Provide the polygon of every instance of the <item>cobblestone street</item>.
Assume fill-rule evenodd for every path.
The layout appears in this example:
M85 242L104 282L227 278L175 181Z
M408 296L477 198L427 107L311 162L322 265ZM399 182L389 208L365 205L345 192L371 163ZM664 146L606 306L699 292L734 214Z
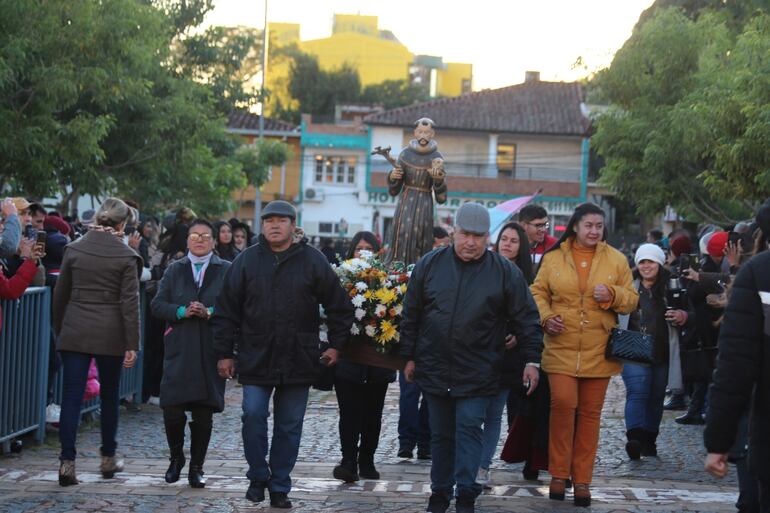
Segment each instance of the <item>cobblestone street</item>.
M98 473L99 424L84 423L79 438L78 472L81 485L62 489L56 482L58 437L51 432L43 446L26 445L22 453L0 456L0 512L59 512L80 511L107 512L243 512L270 509L264 505L254 505L243 498L247 485L240 433L240 387L229 386L226 411L215 417L215 429L205 467L209 483L204 490L189 489L185 478L170 486L163 481L168 455L159 407L142 405L140 412L121 411L118 452L126 458L126 471L107 482ZM624 450L625 434L623 423L623 384L618 378L612 381L605 410L593 490L594 504L590 511L617 512L732 511L737 494L734 468L726 480L718 482L703 472L702 427L679 425L673 422L674 414L666 412L659 441L659 457L629 463ZM346 485L332 478L330 471L339 458L336 400L333 393L312 391L291 495L297 512L423 512L429 492L429 462L397 458L398 385L392 384L386 403L381 441L376 460L383 479ZM569 496L564 504L547 500L547 474L537 483L522 481L521 466L494 462L492 474L495 487L478 500L477 512L550 512L575 511Z

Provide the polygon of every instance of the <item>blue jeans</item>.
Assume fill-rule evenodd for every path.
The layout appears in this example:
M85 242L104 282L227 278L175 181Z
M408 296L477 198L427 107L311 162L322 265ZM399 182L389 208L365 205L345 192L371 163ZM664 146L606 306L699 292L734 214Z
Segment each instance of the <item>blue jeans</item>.
M483 435L483 446L481 454L481 458L480 467L488 470L490 465L499 441L501 429L502 413L507 401L510 390L506 389L501 391L490 401L484 422Z
M101 454L105 456L114 456L117 448L116 438L118 423L119 399L119 385L123 360L122 356L93 355L67 351L60 351L63 370L63 383L59 433L61 447L60 460L75 460L77 452L76 447L77 432L81 416L81 411L91 357L95 358L99 376L101 409L100 425L102 441Z
M429 422L429 413L425 398L419 386L413 383L407 383L402 372L399 372L399 384L400 388L398 429L399 437L399 447L411 451L417 446L419 452L426 452L430 444L431 432ZM422 394L422 401L419 400Z
M482 425L486 417L489 406L496 396L487 396L464 398L455 398L424 393L430 410L431 444L432 455L431 478L431 488L433 492L441 492L451 494L456 484L456 497L474 499L482 492L482 486L476 483L476 477L480 464L483 441Z
M663 406L668 378L668 364L655 364L649 367L626 363L623 367L622 376L626 389L625 419L627 431L633 429L643 429L650 432L658 433L663 413Z
M266 484L270 492L289 492L291 488L290 474L296 462L298 454L309 390L309 386L263 386L243 385L242 418L242 432L245 456L249 466L247 476L250 481ZM269 449L269 464L267 460L268 452L268 430L269 406L271 395L273 396L273 407L274 419L273 434Z

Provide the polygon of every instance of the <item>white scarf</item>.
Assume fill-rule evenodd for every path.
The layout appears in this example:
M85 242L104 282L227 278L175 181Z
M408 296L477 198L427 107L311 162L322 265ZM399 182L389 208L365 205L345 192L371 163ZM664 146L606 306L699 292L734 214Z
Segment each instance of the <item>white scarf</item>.
M203 256L196 256L188 251L187 257L191 262L191 266L194 280L198 289L202 287L205 274L207 268L213 255L213 251ZM201 264L199 272L196 268L196 264Z

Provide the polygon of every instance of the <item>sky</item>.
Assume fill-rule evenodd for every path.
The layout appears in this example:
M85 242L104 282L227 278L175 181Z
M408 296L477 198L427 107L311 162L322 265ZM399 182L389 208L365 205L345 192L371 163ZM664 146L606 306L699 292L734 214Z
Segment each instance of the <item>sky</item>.
M565 81L575 80L609 65L614 54L628 38L641 12L652 4L653 0L481 0L464 1L373 0L270 0L268 6L268 21L300 23L302 41L331 36L333 14L358 14L379 16L379 29L390 30L412 53L441 56L445 62L473 63L473 90L501 87L522 82L526 70L540 71L542 80ZM216 0L214 9L207 17L205 25L241 25L262 27L264 22L264 0ZM580 56L585 66L577 68L573 65Z

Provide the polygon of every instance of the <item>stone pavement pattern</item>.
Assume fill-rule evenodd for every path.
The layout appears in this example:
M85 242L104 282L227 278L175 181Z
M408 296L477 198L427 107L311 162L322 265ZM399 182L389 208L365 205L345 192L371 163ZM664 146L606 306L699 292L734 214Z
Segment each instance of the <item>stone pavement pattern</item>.
M52 433L42 447L27 446L21 454L0 456L0 512L71 512L75 511L110 512L241 512L271 510L266 504L255 505L243 499L247 484L240 432L241 387L232 384L228 387L226 411L215 417L215 428L205 468L209 482L204 490L189 489L185 477L172 486L163 481L168 455L160 409L149 405L134 413L122 410L118 451L126 457L126 471L112 480L103 480L98 472L99 431L96 423L85 423L79 436L78 487L60 488L57 482L58 438ZM672 412L666 414L659 443L659 457L629 463L624 451L623 394L622 380L612 380L604 414L593 489L594 505L588 512L731 512L737 495L734 469L725 481L715 481L703 472L702 427L675 425ZM386 403L381 441L376 460L383 479L347 485L333 479L330 473L339 456L336 401L333 393L312 391L291 496L297 513L345 512L423 512L430 491L429 462L397 458L398 385L392 384ZM479 499L477 512L576 512L568 496L564 504L547 500L548 475L543 474L540 483L522 481L521 466L495 461L491 475L496 486Z

